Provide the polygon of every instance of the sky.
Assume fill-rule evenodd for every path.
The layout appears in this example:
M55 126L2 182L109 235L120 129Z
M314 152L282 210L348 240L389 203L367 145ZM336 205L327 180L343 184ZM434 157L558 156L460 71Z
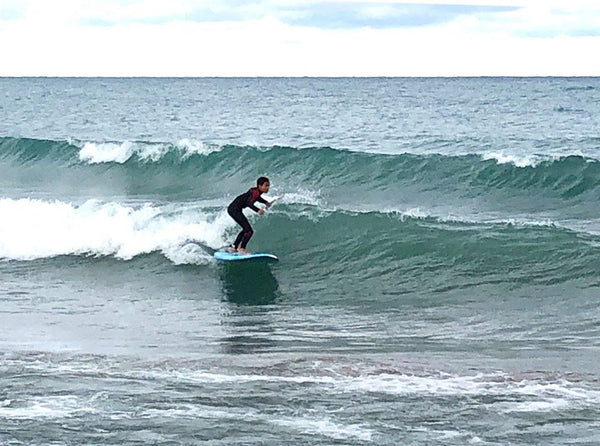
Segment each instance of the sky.
M0 0L0 76L406 76L600 76L600 0L439 0L435 1L321 0L310 1L168 0Z

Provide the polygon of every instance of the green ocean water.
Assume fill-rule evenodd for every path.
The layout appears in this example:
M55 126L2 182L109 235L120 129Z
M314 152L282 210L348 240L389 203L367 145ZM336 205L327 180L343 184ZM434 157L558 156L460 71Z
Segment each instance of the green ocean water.
M133 444L471 444L595 444L600 441L598 368L600 231L600 82L597 78L357 79L117 79L3 78L0 87L0 443ZM279 201L262 216L247 213L256 232L248 248L277 253L279 264L223 265L213 261L211 251L229 243L238 230L225 211L228 202L266 174Z

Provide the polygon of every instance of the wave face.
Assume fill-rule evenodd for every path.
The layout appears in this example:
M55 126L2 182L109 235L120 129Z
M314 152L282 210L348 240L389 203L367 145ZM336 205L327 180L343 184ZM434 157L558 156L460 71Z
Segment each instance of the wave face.
M265 219L252 218L258 232L253 242L259 247L275 246L277 253L285 258L298 280L313 269L315 263L337 266L326 275L311 282L323 286L341 281L351 284L355 290L364 289L363 296L375 289L384 294L459 289L466 289L487 284L548 284L573 281L597 285L597 261L600 237L560 227L550 222L519 222L515 221L479 223L426 216L414 211L409 213L363 212L323 209L316 205L289 202L285 197L282 203L276 205ZM90 200L78 205L64 202L23 199L1 199L0 212L5 217L0 224L0 258L23 261L64 256L109 257L122 261L157 253L174 264L206 265L213 262L210 251L228 243L238 229L220 206L209 203L151 205L147 203L128 205Z
M113 255L124 259L154 251L165 251L183 240L196 238L215 248L226 241L227 220L223 210L242 184L251 185L253 172L270 172L274 188L291 219L295 212L335 216L348 220L337 223L341 227L371 228L383 218L388 223L389 231L367 236L368 240L392 240L412 226L403 219L440 223L440 241L447 225L481 225L485 228L479 237L499 226L522 227L549 235L558 230L572 231L594 238L600 231L597 220L600 165L598 161L580 156L540 160L522 167L503 158L473 154L461 156L363 153L331 148L251 147L206 145L186 140L174 144L146 142L101 143L4 137L0 139L1 167L3 188L15 194L2 200L3 214L7 216L4 233L11 241L0 255L5 258L24 259L69 254ZM53 222L42 238L53 241L51 247L27 236L35 250L22 240L11 235L19 228L25 228L33 215L44 215L43 220ZM73 245L69 227L74 219L91 232L78 234L80 242ZM155 221L162 221L168 234L177 229L175 240L163 241ZM203 231L189 231L173 213L183 215L189 225L204 225ZM48 196L59 196L65 192L76 201L48 202ZM277 226L274 233L285 234L290 220ZM147 231L131 232L130 228L144 226L149 221ZM320 231L329 218L307 230ZM18 199L23 190L27 190L32 199ZM97 240L92 236L96 226L103 228ZM149 245L135 241L144 238L154 240ZM349 240L366 237L350 233ZM531 234L524 230L516 233L526 237ZM203 217L192 216L201 208ZM484 244L481 253L493 248ZM240 182L230 180L241 173ZM31 228L20 234L37 233ZM398 228L398 215L404 223ZM358 253L366 248L357 244ZM163 218L165 212L172 217Z
M222 146L184 140L175 144L148 142L111 142L107 143L45 140L2 137L0 141L0 152L3 162L2 168L8 171L12 168L19 170L39 169L41 174L47 172L47 178L37 178L43 182L58 173L65 178L87 170L88 174L103 175L108 179L120 175L139 182L144 194L160 190L160 179L178 183L182 189L197 186L205 177L217 178L229 176L243 169L253 172L272 171L277 177L298 180L307 185L337 187L360 185L370 189L386 190L400 184L428 189L436 188L442 193L458 189L480 193L491 191L545 192L567 198L598 190L600 183L600 160L576 155L555 158L538 156L519 159L495 153L453 156L438 154L416 154L404 153L396 155L356 152L331 148L260 147L227 145Z

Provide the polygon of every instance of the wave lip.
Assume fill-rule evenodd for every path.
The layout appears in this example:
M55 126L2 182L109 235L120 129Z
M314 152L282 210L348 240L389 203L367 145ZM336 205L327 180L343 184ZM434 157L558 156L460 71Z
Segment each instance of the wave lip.
M552 157L533 154L529 155L523 155L509 154L501 152L490 152L482 155L482 159L485 161L490 160L495 160L499 164L511 164L517 167L536 167L539 163L547 161L556 161L560 159L560 157Z
M535 155L523 158L500 152L491 152L487 155L417 155L409 154L387 155L342 151L331 148L309 148L273 147L265 149L234 146L213 146L190 140L182 140L179 145L145 142L101 143L56 142L30 139L0 138L0 185L7 188L15 196L49 197L79 196L83 200L96 197L110 202L115 196L173 203L215 197L220 193L229 199L239 192L240 182L254 181L246 172L271 173L283 203L314 205L320 208L349 208L352 202L360 209L433 209L438 216L468 214L469 208L483 216L497 214L499 220L531 214L533 219L550 220L560 223L568 219L586 224L597 214L597 193L600 188L600 162L580 156L556 158Z
M132 143L126 142L120 144L112 143L106 143L102 144L89 142L84 144L79 153L79 159L84 162L87 162L91 164L97 164L107 162L112 162L123 163L130 159L134 152Z
M77 143L76 145L81 146L79 153L79 160L83 162L91 164L112 163L122 164L132 159L134 156L143 161L148 162L158 162L169 153L174 151L178 153L183 161L193 155L208 155L222 150L222 146L214 145L208 145L202 142L183 138L175 144L163 143L139 142L124 141L120 143L112 142L106 142L102 143L94 142L89 142Z

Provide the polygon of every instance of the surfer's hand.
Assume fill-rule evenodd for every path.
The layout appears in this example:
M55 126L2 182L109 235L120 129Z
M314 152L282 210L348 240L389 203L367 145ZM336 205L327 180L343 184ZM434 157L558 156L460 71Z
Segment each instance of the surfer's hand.
M265 212L265 210L263 209L259 209L258 212L260 215L264 214Z

